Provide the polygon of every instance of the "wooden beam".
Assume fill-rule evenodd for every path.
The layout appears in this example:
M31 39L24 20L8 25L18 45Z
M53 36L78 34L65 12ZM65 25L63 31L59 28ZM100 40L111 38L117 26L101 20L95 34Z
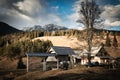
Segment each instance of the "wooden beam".
M29 56L27 54L27 73L29 70Z
M70 57L71 68L73 68L74 64L73 62L73 58L71 54Z
M44 57L43 64L43 71L46 71L46 62Z
M59 60L57 58L57 69L59 69Z

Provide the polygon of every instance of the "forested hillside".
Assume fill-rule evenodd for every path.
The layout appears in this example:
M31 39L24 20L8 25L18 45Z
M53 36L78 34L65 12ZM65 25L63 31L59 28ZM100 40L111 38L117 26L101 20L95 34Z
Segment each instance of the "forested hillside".
M26 32L28 31L24 32L21 32L7 35L0 37L0 55L5 56L14 57L19 55L24 56L26 52L46 52L48 48L52 45L51 41L47 40L48 41L38 40L33 41L31 40L38 37L51 36L66 36L68 38L72 36L72 37L76 37L81 43L86 40L86 30L81 31L79 30L62 30L49 32L45 31L35 30L37 31ZM105 46L110 47L120 47L120 33L118 32L113 31L99 30L95 29L94 31L93 46L95 46L101 43L103 43Z

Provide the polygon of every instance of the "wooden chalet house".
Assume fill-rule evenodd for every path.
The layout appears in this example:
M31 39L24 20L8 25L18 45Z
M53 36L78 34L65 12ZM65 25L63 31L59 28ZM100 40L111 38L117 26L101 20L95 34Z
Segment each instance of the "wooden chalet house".
M97 62L100 64L106 64L108 60L112 59L112 58L104 48L103 46L98 46L100 47L92 47L91 56L91 61L92 63ZM87 58L88 52L86 49L78 51L74 54L76 55L73 55L74 58L74 62L78 62L76 61L75 60L80 59L82 59L80 61L82 65L83 65L87 64L88 60Z
M108 60L110 60L112 58L107 52L104 48L103 46L98 46L100 47L92 47L91 57L91 61L92 63L97 62L100 64L106 64ZM84 64L82 65L87 64L88 61L87 56L88 52L85 48L81 55L81 64Z

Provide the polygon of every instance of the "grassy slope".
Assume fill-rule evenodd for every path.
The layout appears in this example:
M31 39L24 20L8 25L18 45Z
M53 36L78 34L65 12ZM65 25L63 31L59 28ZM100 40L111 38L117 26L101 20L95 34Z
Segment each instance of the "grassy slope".
M76 40L78 39L74 37L69 37L69 38L65 36L46 36L42 37L39 37L32 40L36 40L38 39L43 40L50 40L53 44L55 46L60 46L71 47L73 49L85 49L86 45L86 42L82 40L78 41L80 40ZM120 57L120 47L116 48L115 49L112 45L112 47L105 47L106 50L111 56L116 57ZM104 38L103 40L99 39L98 40L97 38L93 40L94 45L99 46L100 44L100 42L106 43L105 42ZM117 35L117 37L119 43L120 39ZM111 38L113 38L112 36Z
M45 40L51 40L54 46L65 46L70 47L74 49L75 48L76 50L76 48L80 49L84 48L85 42L81 42L77 40L77 39L72 37L68 38L65 36L46 36L44 37L39 37L34 39L34 40L38 39ZM12 61L8 60L5 58L1 58L0 61L0 65L3 65L1 66L0 67L0 69L15 69L17 65L17 60ZM116 48L118 49L114 48L110 47L112 48L104 48L113 56L120 56L120 48ZM40 60L32 59L31 62L30 66L32 67L37 66L40 66L38 65L37 65L37 61L39 63ZM25 66L26 64L26 58L23 59Z
M61 46L70 47L74 49L78 48L82 47L81 48L87 43L84 41L81 42L76 39L78 38L73 37L69 37L69 38L66 36L45 36L43 37L39 37L34 39L34 40L38 39L43 40L50 40L53 44L55 46Z
M26 74L24 70L24 74L18 75L21 73L17 74L19 73L16 74L16 72L20 72L18 70L14 71L9 71L9 70L7 71L6 69L5 75L0 75L0 79L2 79L3 76L9 75L10 72L13 72L16 77L15 80L119 80L119 78L120 70L111 70L100 68L74 68L76 69L67 70L63 71L65 70L57 70L49 71L45 72L37 71L27 73ZM68 38L64 36L59 36L49 37L45 36L47 37L40 37L35 39L47 40L47 39L52 41L53 45L56 46L66 46L74 48L78 47L77 48L81 45L84 45L84 43L79 41L75 38L71 38L73 37ZM3 63L1 60L0 64L5 66L4 67L4 69L6 64L7 68L8 69L14 69L16 68L17 60L13 61L4 60L3 58ZM39 63L40 60L36 61L34 61L35 59L35 58L30 61L32 61L31 63L31 67L36 64ZM24 62L26 65L26 59L25 57Z
M44 72L38 72L40 71L34 72L30 72L24 75L20 76L14 79L17 80L30 80L28 79L33 80L119 80L119 78L120 70L110 70L102 68L96 67L92 67L94 68L78 68L67 70L55 70Z

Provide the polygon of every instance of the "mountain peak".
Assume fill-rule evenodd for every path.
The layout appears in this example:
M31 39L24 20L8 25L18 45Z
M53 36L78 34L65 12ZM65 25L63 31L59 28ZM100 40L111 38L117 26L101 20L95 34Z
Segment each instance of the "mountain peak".
M26 27L22 30L27 31L40 30L49 31L62 30L67 30L68 28L61 26L60 26L53 24L48 24L43 26L37 25L36 25L32 27Z
M2 36L7 34L16 33L14 32L18 32L21 31L11 26L6 23L2 22L0 22L0 36Z
M68 28L61 26L60 26L53 24L48 24L42 27L47 31L51 31L60 30L67 30Z

